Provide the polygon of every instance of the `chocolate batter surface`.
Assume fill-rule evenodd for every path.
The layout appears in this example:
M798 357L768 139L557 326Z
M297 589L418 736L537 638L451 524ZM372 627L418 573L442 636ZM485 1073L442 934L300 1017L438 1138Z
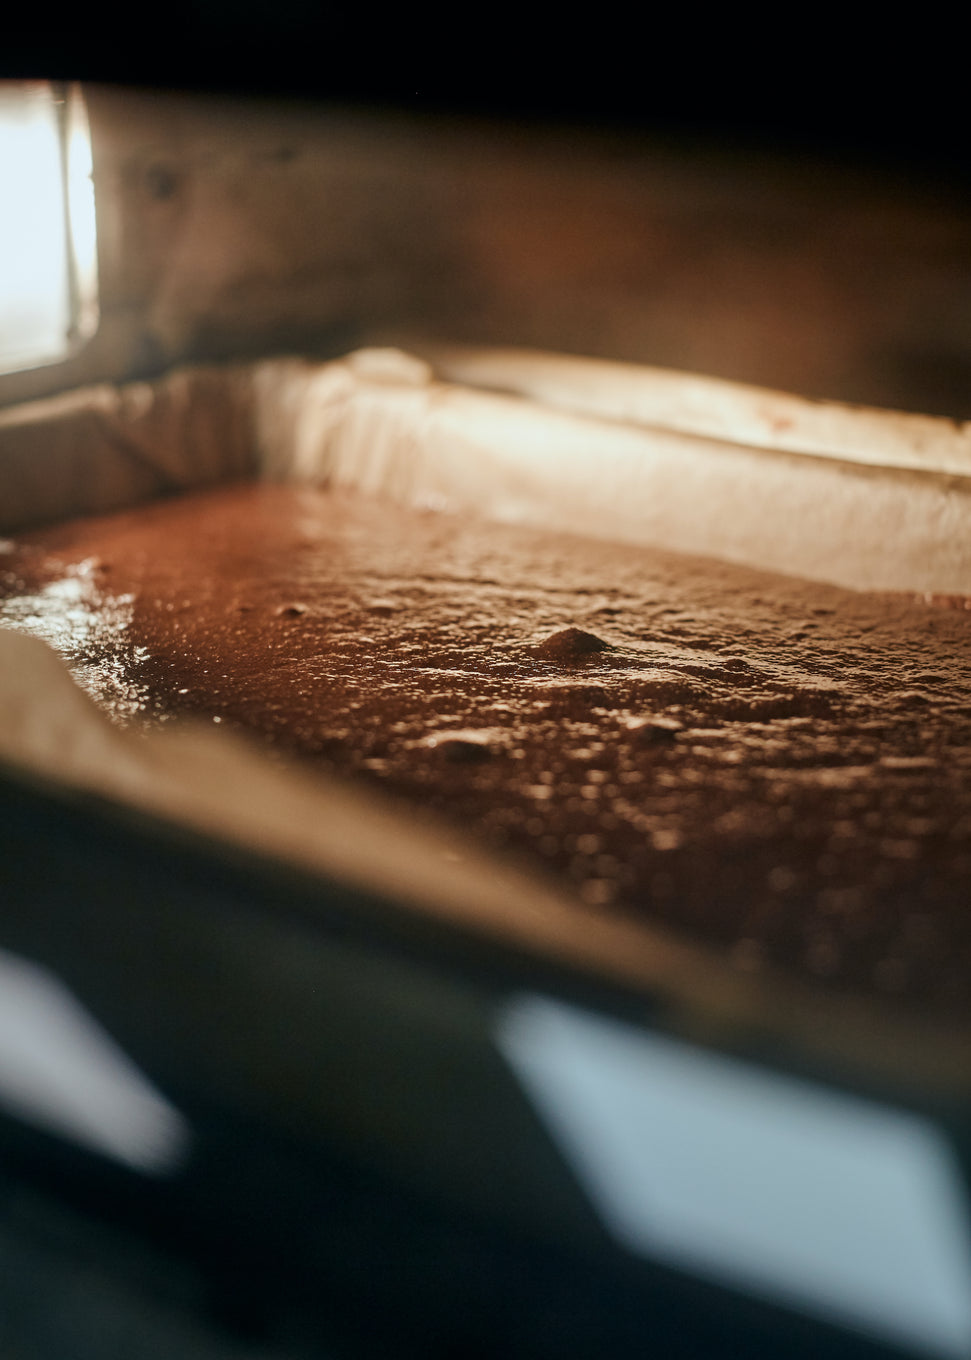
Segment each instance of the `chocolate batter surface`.
M191 714L247 730L269 745L437 811L489 843L541 864L598 911L640 914L721 948L739 969L781 968L826 987L872 992L937 1015L971 1018L971 614L921 601L865 595L675 554L463 520L309 489L240 486L56 527L0 544L0 624L38 634L58 648L83 686L121 723Z

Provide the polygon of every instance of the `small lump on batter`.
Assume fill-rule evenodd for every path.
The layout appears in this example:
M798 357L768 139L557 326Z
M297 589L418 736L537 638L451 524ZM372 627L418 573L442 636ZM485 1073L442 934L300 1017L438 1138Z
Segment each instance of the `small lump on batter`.
M595 634L570 626L554 632L536 647L536 654L547 659L566 662L578 660L600 653L611 650L610 645Z

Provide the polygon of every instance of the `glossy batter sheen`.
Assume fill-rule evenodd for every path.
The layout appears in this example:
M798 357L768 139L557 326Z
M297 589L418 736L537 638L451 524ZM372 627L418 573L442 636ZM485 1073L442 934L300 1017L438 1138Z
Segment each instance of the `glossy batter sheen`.
M870 991L944 1015L971 1014L971 614L911 600L863 595L675 554L461 520L313 490L242 486L50 529L2 546L0 623L36 633L56 645L84 686L122 722L191 713L245 729L271 745L438 811L489 843L542 864L598 911L643 914L724 949L739 969L779 966L827 987Z

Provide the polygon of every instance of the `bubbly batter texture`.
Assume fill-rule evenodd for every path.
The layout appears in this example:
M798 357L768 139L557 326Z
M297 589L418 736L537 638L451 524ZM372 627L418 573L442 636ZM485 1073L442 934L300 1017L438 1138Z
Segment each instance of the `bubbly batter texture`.
M542 865L597 911L641 915L721 949L739 969L780 968L822 986L875 993L941 1016L971 1017L971 615L946 603L867 595L676 554L460 519L317 490L246 485L58 526L0 544L0 625L37 633L59 649L81 684L121 722L205 715L339 775L374 782L389 794L432 809L493 845Z

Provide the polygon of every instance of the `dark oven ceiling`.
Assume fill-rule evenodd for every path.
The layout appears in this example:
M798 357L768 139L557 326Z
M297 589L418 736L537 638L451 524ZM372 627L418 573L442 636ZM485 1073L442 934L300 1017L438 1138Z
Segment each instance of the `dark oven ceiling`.
M937 26L878 24L850 29L818 12L749 15L735 8L591 6L568 16L567 10L525 6L488 8L319 4L311 0L171 0L144 11L100 0L71 8L7 7L0 55L0 76L53 77L360 103L418 112L473 113L521 120L605 125L774 146L795 155L820 154L967 178L963 79L947 70L946 38Z

